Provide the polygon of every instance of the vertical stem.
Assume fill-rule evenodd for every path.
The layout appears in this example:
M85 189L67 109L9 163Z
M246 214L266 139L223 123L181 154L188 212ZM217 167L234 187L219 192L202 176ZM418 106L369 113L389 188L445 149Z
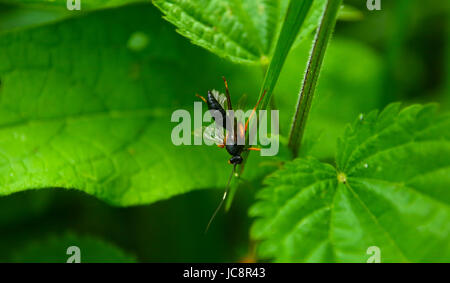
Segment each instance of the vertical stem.
M258 109L266 109L269 104L272 94L287 56L305 20L314 0L292 0L289 4L286 16L277 41L272 59L271 60L263 82L259 97L261 97L265 91L266 93Z
M268 66L260 93L259 98L266 92L265 96L258 108L261 109L267 109L274 89L279 77L282 68L289 52L305 20L314 0L291 0L289 4L287 11L275 48L273 56ZM242 154L244 161L239 167L238 170L239 174L242 174L245 167L245 164L249 154L248 150ZM343 0L336 0L340 2Z
M267 69L261 90L259 96L260 99L264 92L267 92L263 100L257 108L266 110L271 100L272 94L287 56L305 20L314 0L291 0L289 4L279 36L277 40L274 52ZM249 150L242 153L244 161L237 169L239 175L242 175L249 155ZM226 204L226 210L230 207L233 198L235 187L230 190L230 194ZM336 0L340 2L342 0Z
M294 158L298 156L299 149L301 145L302 140L307 120L315 90L320 71L327 46L335 26L338 12L342 3L342 0L328 0L321 20L315 36L310 57L308 63L307 69L300 92L296 110L290 132L288 145L294 156Z

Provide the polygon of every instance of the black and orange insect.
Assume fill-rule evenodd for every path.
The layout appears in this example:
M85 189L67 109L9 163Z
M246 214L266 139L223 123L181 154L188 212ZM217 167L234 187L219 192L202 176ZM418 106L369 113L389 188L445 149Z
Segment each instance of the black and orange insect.
M206 127L203 133L204 137L215 142L219 148L225 148L231 156L228 163L233 165L233 170L228 180L225 192L221 201L212 216L207 226L206 230L207 230L226 199L228 193L230 188L230 184L232 177L235 173L237 165L243 163L242 153L245 151L259 151L260 148L253 147L237 142L245 140L248 129L249 123L254 115L259 104L262 100L266 92L265 91L253 109L249 117L245 123L245 125L235 117L225 110L225 103L226 101L227 110L233 111L227 80L223 76L226 96L214 90L208 91L207 99L197 94L195 95L206 103L210 112L215 122L213 127ZM222 131L216 131L216 127L222 128L227 134L223 136L216 134ZM221 119L216 119L215 117L219 117Z

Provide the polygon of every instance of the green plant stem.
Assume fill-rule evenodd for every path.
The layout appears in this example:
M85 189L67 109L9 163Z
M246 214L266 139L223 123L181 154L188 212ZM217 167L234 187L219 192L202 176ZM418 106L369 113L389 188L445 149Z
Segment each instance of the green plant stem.
M312 5L312 0L297 0L295 1L291 1L287 10L283 25L280 32L273 55L266 73L260 93L259 98L266 92L265 96L258 108L261 109L267 109L275 86L277 82L283 66L289 52L305 20ZM241 176L245 167L245 163L250 152L245 152L242 154L244 161L239 168L238 171Z
M315 36L310 57L308 61L307 69L305 74L300 92L298 101L289 136L288 148L292 151L294 158L298 156L299 149L301 145L302 140L307 120L321 68L327 46L335 26L338 12L342 3L342 0L328 0L327 4Z
M266 92L266 94L259 107L261 109L266 109L268 105L274 89L287 56L305 20L312 5L312 0L296 0L290 2L287 12L274 52L264 79L259 98Z
M265 91L267 93L258 108L261 109L267 109L275 86L279 77L282 68L289 52L305 20L312 5L312 0L296 0L290 2L274 51L272 58L268 67L263 66L263 71L265 75L259 97L261 97ZM237 171L239 176L243 174L246 162L249 156L249 151L245 151L242 155L244 162L238 167ZM227 210L230 208L233 197L237 188L232 186L225 208ZM249 139L248 134L246 139Z

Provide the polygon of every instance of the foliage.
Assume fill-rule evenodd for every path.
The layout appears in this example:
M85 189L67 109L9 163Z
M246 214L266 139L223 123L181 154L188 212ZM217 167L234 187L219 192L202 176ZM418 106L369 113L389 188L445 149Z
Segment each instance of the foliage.
M441 0L425 6L418 0L383 4L383 11L369 12L363 1L347 0L338 12L336 3L332 15L326 12L332 0L213 0L136 0L82 1L82 11L67 11L65 1L33 0L0 0L0 229L0 261L33 262L65 262L67 246L81 246L83 262L132 262L136 259L109 243L114 243L135 255L141 261L198 261L367 262L367 249L372 246L381 248L381 262L415 262L448 261L450 257L449 137L448 94L448 66L443 59L446 10ZM240 177L233 179L234 206L226 217L219 217L205 238L203 229L219 198L231 169L226 162L228 153L206 146L174 146L170 140L172 128L171 115L175 109L185 109L193 115L194 94L223 88L220 78L227 76L233 103L248 94L247 107L252 107L263 91L268 91L261 108L280 109L280 152L277 157L245 156L245 169ZM289 126L298 120L299 109L308 109L302 112L304 138L299 138L301 158L293 160L287 144ZM306 80L308 103L295 106L300 88L305 82L308 61L317 67L310 81ZM385 106L397 99L408 105L436 100L445 102L439 110L431 104L408 106L401 111L398 103ZM337 34L327 46L336 18L343 21L337 24ZM248 233L252 219L245 217L250 206L250 215L256 217L249 240ZM355 123L345 126L357 116Z
M70 256L73 255L72 250L68 255L67 252L68 248L73 246L79 248L80 262L85 263L115 263L119 262L124 263L129 263L136 262L135 258L125 253L114 245L95 238L84 236L78 236L73 234L67 233L61 236L51 236L43 240L33 242L15 253L14 258L14 262L25 263L65 263Z
M305 134L305 141L314 141L313 145L308 154L321 159L329 159L333 157L336 150L336 140L345 129L347 123L363 112L367 112L380 107L379 94L382 90L383 64L381 59L373 49L358 41L346 38L334 38L328 47L310 112ZM308 39L292 51L287 60L280 77L280 81L274 91L277 99L277 108L284 110L280 112L280 127L282 133L288 133L294 113L300 85L298 71L302 66L306 66L311 41Z
M327 48L335 27L337 21L339 9L341 8L342 0L336 0L332 1L327 1L324 12L320 19L316 34L311 49L310 56L300 90L296 108L295 115L293 116L291 129L289 135L289 141L288 145L293 154L294 158L298 156L307 122L318 80Z
M447 261L450 256L448 237L450 230L450 194L448 190L450 183L450 117L446 115L436 115L436 107L432 105L422 106L411 106L399 111L399 104L392 104L379 114L375 111L359 117L353 125L348 127L343 137L339 141L335 167L312 158L293 161L267 179L267 187L259 193L260 201L251 208L250 215L259 217L252 229L253 237L264 240L260 248L262 257L274 257L278 262L365 262L368 257L366 250L373 245L380 248L383 262L404 262Z
M176 25L181 34L191 39L193 43L197 44L219 55L238 63L254 63L267 65L277 40L276 36L281 27L289 1L285 0L280 1L276 0L247 0L243 1L227 0L216 0L212 1L202 0L187 1L171 0L153 0L154 4L165 13L166 19ZM312 9L306 21L307 28L298 35L299 41L312 31L317 24L318 9ZM295 5L302 5L311 1L296 1ZM318 8L323 1L315 1ZM298 33L297 28L294 35Z
M132 8L126 14L121 10L114 10L80 19L74 19L54 25L6 35L0 38L0 76L2 83L0 109L0 131L3 138L0 142L0 194L4 195L31 188L63 187L80 189L116 205L129 205L152 202L195 189L221 187L225 182L227 173L223 172L221 160L213 161L209 159L212 148L188 147L177 147L170 143L171 124L170 119L172 110L177 108L181 101L192 101L196 85L202 72L207 73L208 69L198 65L197 71L192 73L192 68L202 57L172 33L162 33L166 27L151 28L158 20L158 16L153 9ZM127 48L127 40L136 30L143 30L151 43L139 54ZM140 21L129 21L127 26L108 31L108 22L122 18L131 18L131 14L146 15L147 21L144 26ZM191 61L181 62L185 52L192 52ZM197 174L206 162L209 166L201 175ZM73 30L84 30L82 40ZM92 46L96 46L102 52L92 52ZM169 64L174 64L179 67L175 70Z
M144 2L147 0L91 0L87 1L80 1L82 9L99 9L103 8L119 6L139 2ZM38 6L47 6L66 7L67 1L43 0L6 0L5 3L16 4L26 5L27 4Z

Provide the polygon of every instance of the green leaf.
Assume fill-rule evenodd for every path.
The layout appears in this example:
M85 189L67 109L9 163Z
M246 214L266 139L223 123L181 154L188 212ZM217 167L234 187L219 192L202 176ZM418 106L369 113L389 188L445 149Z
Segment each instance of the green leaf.
M81 0L81 11L75 10L71 11L67 9L67 0L62 0L54 1L48 0L0 0L0 33L13 30L31 28L38 26L36 25L52 24L67 18L83 16L87 12L103 9L118 7L119 6L142 2L150 2L146 0Z
M13 262L20 263L65 263L74 253L66 254L69 247L74 246L78 247L80 251L80 259L81 263L129 263L136 262L136 258L127 254L117 247L111 244L95 238L84 236L77 236L73 234L67 234L60 236L52 236L42 240L31 242L25 247L17 251L13 256Z
M89 10L114 7L132 3L141 2L149 2L146 0L85 0L81 0L81 10ZM1 0L0 2L11 4L19 4L23 6L27 5L40 6L49 6L62 7L66 10L67 4L67 0L57 0L59 1L53 0ZM74 4L76 0L72 0Z
M360 116L353 125L348 127L338 146L337 168L313 159L298 159L288 164L266 180L268 186L259 193L260 201L251 208L250 215L258 217L252 228L252 238L263 240L259 255L283 262L366 262L371 255L367 255L367 249L372 246L380 247L382 262L448 262L450 258L450 190L450 115L437 115L434 105L408 107L399 112L399 104L392 104L380 113L376 112Z
M271 36L272 25L263 25L259 27L262 30L258 33L250 15L252 13L258 13L257 10L246 11L243 4L238 1L208 0L181 1L179 0L157 0L152 2L165 14L165 18L176 26L181 34L191 39L194 43L230 60L241 63L251 63L259 60L260 55L264 54L263 43L272 40L266 36ZM267 15L276 14L277 5L269 5L264 1L260 1L260 10L263 11L260 21L265 19L274 21L274 18ZM249 6L245 4L245 7L255 9L254 5ZM260 38L264 34L266 38Z
M345 129L346 124L361 113L382 107L379 102L382 89L383 69L381 58L373 49L361 42L336 36L330 43L327 49L327 53L324 59L323 66L313 100L305 133L305 141L314 141L314 145L308 154L317 158L330 160L336 153L336 141ZM310 49L309 40L305 40L298 48L292 50L281 73L279 82L274 91L277 95L277 106L280 110L280 132L288 133L295 110L294 106L298 97L297 93L299 88L299 68L306 65Z
M311 8L307 17L305 20L294 44L294 48L303 42L309 36L314 33L318 26L324 12L327 2L326 0L314 0L312 4Z
M161 20L158 12L151 4L92 13L85 17L68 20L54 25L8 34L0 38L0 196L29 189L58 187L78 189L115 205L147 204L196 189L205 189L225 186L229 171L226 152L205 146L174 146L171 141L171 131L176 124L170 122L173 110L192 107L195 93L205 91L213 85L211 81L220 82L220 72L210 67L216 65L213 56L192 46L171 30L167 23ZM147 47L140 46L139 51L128 48L129 40L137 32L148 37Z
M238 63L253 63L267 65L274 49L286 12L289 1L285 0L247 0L243 1L231 0L196 0L192 1L170 0L153 0L154 4L164 13L166 19L175 25L181 34L191 39L193 43L203 47L221 56ZM316 1L313 6L316 10L310 12L306 20L307 28L299 34L299 42L316 27L320 13L320 4L324 0ZM312 4L309 0L295 1L294 5ZM297 23L301 24L304 20L300 16Z
M57 10L53 9L40 9L32 7L24 7L12 5L5 5L0 3L0 33L2 33L19 28L28 27L49 22L55 21L64 17L64 11Z

